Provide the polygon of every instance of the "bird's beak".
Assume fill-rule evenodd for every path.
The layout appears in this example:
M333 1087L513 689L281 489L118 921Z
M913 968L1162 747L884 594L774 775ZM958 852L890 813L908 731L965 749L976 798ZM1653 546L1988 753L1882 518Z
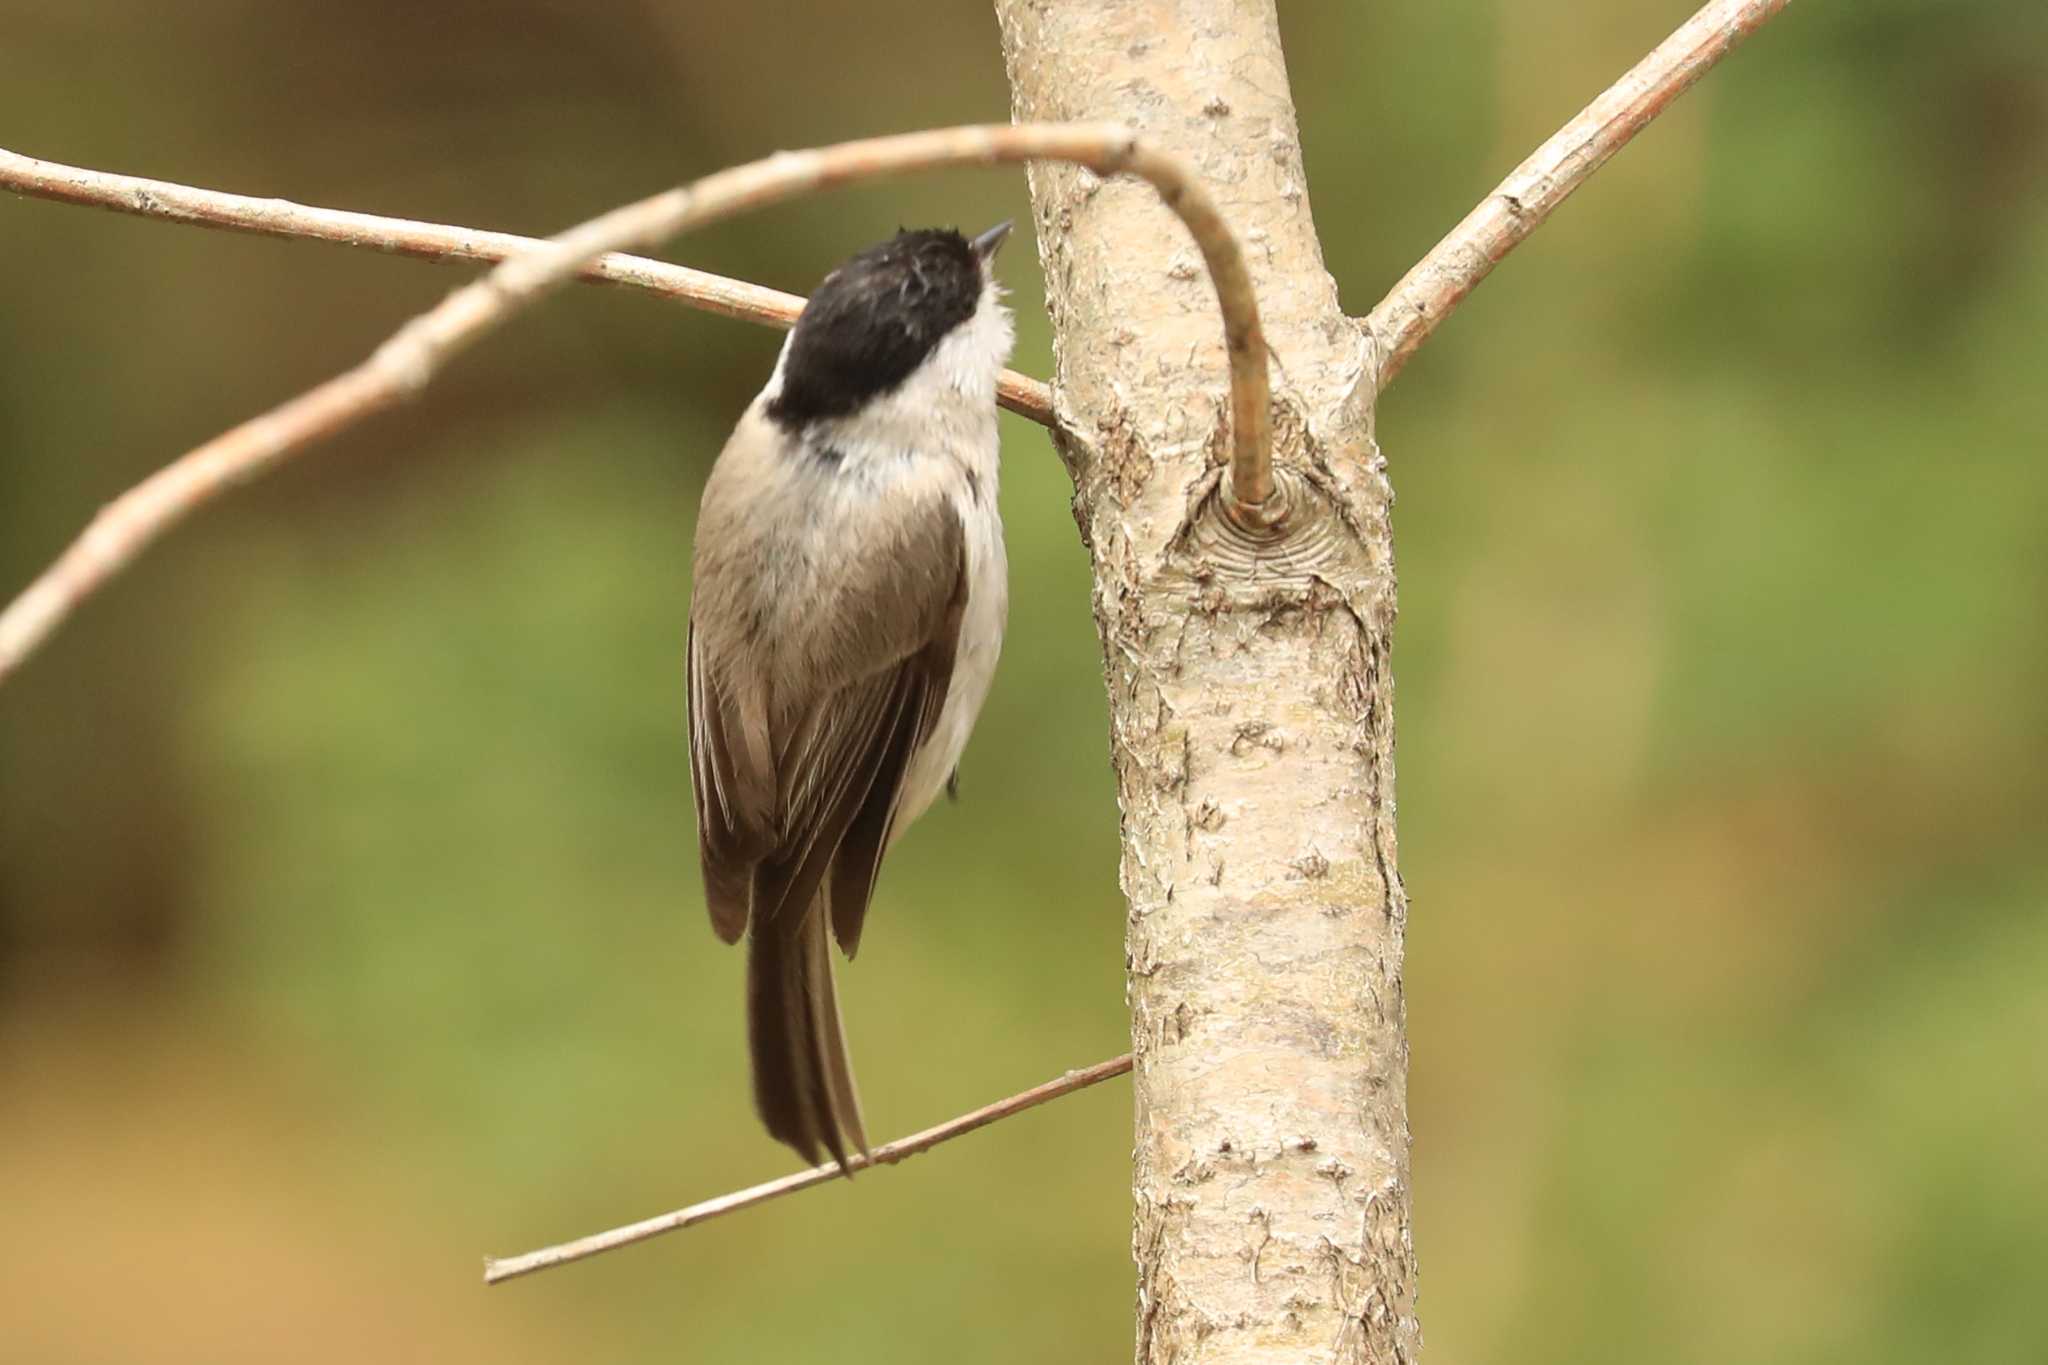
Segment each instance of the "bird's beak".
M971 240L970 246L977 258L984 261L992 259L998 252L1013 228L1013 220L1006 220Z

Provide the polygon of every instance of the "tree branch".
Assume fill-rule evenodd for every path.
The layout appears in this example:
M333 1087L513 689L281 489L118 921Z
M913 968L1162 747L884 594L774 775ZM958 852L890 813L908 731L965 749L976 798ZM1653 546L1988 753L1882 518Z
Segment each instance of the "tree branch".
M484 1281L492 1284L595 1255L834 1180L842 1174L838 1163L829 1163L624 1226L518 1256L486 1259ZM876 1147L870 1156L853 1155L847 1164L852 1171L894 1164L939 1144L1050 1101L1130 1071L1133 1057L1128 1054L1069 1073L1049 1082L911 1135Z
M1208 264L1223 316L1232 388L1232 493L1224 505L1246 524L1264 525L1279 500L1271 498L1267 348L1241 251L1206 189L1182 162L1114 124L1028 124L959 127L856 141L821 149L778 153L614 210L503 263L401 328L363 364L193 450L107 505L62 556L0 615L0 680L4 680L79 603L134 559L156 537L231 485L250 479L305 446L418 391L450 358L512 314L613 251L653 246L680 232L814 191L913 170L1045 160L1071 161L1106 177L1127 172L1149 181L1190 231Z
M501 262L545 246L544 240L514 234L309 206L277 198L259 198L69 166L0 149L0 187L32 197L192 225L291 240L319 241L440 263ZM585 281L633 287L723 317L786 329L794 324L804 298L755 284L644 257L610 253L584 266L577 277ZM998 402L1041 426L1052 422L1050 393L1045 383L1006 369L998 380Z
M1742 40L1785 7L1789 0L1712 0L1528 158L1400 280L1365 319L1379 354L1379 386L1386 387L1450 312L1489 274L1502 258L1540 225L1568 196Z

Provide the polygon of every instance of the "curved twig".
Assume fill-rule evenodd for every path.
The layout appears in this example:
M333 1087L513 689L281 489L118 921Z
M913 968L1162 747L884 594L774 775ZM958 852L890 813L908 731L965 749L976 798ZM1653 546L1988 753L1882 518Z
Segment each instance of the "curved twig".
M1225 322L1232 392L1233 452L1228 508L1239 521L1265 524L1271 486L1266 348L1241 251L1208 193L1184 164L1117 125L1043 124L960 127L850 142L828 148L776 154L612 211L505 262L402 327L363 364L190 452L106 506L70 548L0 615L0 679L4 679L73 609L169 527L232 484L252 478L302 447L418 391L448 359L528 302L575 276L607 252L649 247L683 231L816 190L919 169L1038 160L1072 161L1105 176L1128 172L1150 181L1189 229L1208 262Z
M1790 0L1712 0L1521 164L1492 193L1417 263L1370 313L1364 323L1376 341L1379 359L1378 385L1383 390L1442 321L1508 253L1540 225L1558 205L1727 53L1785 6Z
M501 262L545 246L545 240L514 234L305 205L278 198L261 198L70 166L0 149L0 188L37 198L192 225L289 240L318 241L439 263ZM786 329L794 324L805 298L756 284L645 257L610 252L585 266L577 275L582 281L631 287L723 317ZM998 380L998 403L1019 415L1048 427L1053 422L1049 386L1013 370L1004 370Z
M644 1220L518 1256L485 1259L485 1283L493 1284L605 1252L837 1179L843 1174L836 1161ZM1055 1099L1131 1071L1132 1055L1128 1054L1068 1073L1054 1080L908 1136L876 1147L869 1156L853 1155L847 1164L852 1171L896 1163L941 1143Z

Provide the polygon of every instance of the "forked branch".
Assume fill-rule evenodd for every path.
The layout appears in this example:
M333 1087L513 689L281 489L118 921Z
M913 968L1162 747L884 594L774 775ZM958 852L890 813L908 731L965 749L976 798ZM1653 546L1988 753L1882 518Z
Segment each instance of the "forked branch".
M1266 347L1242 252L1205 188L1183 162L1116 125L1042 124L962 127L856 141L808 151L779 153L609 212L503 263L401 328L363 364L189 452L105 507L60 559L0 614L0 680L13 671L77 605L191 511L315 441L418 392L452 356L523 307L614 251L646 249L686 230L818 190L921 169L1048 160L1073 162L1104 176L1128 173L1148 181L1188 228L1208 264L1223 316L1232 395L1231 512L1243 522L1262 525L1272 504Z
M1741 41L1786 6L1789 0L1712 0L1528 158L1400 280L1364 320L1378 347L1380 388L1390 382L1448 314L1514 248L1614 154Z
M0 150L0 186L41 197L274 236L311 238L438 260L498 260L499 268L408 325L363 365L201 446L109 504L63 556L0 614L0 682L14 670L76 606L191 510L297 450L415 392L450 355L562 280L578 276L644 288L726 316L787 326L800 302L791 295L617 252L658 242L684 230L820 188L927 167L1040 159L1070 160L1105 175L1128 172L1150 181L1189 228L1205 256L1223 309L1231 377L1233 451L1226 507L1241 524L1267 525L1273 507L1265 346L1242 252L1203 187L1180 162L1117 127L1028 126L941 130L777 155L621 209L545 243L512 235L316 208L68 167ZM1409 272L1364 320L1377 344L1379 386L1383 388L1459 302L1574 190L1680 94L1790 0L1713 0L1532 155ZM1050 394L1037 382L1006 373L1002 396L1007 407L1049 423Z

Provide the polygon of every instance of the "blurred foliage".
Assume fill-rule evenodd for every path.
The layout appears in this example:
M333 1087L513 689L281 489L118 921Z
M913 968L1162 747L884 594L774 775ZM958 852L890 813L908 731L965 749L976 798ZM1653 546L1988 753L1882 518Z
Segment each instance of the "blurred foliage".
M1383 403L1380 431L1401 496L1401 723L1418 1229L1432 1354L1458 1361L2015 1361L2048 1356L2048 1169L2037 1136L2048 1117L2048 628L2048 12L2035 0L1868 0L1792 7L1615 162L1467 304ZM1127 1092L1107 1086L888 1173L485 1295L475 1260L661 1209L784 1169L746 1103L737 958L710 938L696 889L679 675L692 507L721 435L771 363L775 336L608 291L578 290L489 342L424 397L205 513L83 613L0 697L0 1358L28 1361L298 1359L1113 1360L1128 1349ZM776 147L1006 113L993 19L977 6L390 4L0 0L0 141L54 159L311 202L532 231ZM891 860L866 953L842 978L873 1129L900 1132L1124 1048L1115 814L1085 566L1044 434L1005 428L1015 607L1008 651L954 807L941 807ZM0 584L19 585L111 494L174 453L349 363L462 276L447 269L8 200L0 219ZM1359 312L1510 166L1678 21L1686 5L1451 0L1428 6L1287 6L1283 17L1328 265ZM1022 177L963 173L831 196L691 238L678 258L794 290L897 223L1029 221ZM1011 254L1024 370L1046 373L1050 348L1029 251Z

